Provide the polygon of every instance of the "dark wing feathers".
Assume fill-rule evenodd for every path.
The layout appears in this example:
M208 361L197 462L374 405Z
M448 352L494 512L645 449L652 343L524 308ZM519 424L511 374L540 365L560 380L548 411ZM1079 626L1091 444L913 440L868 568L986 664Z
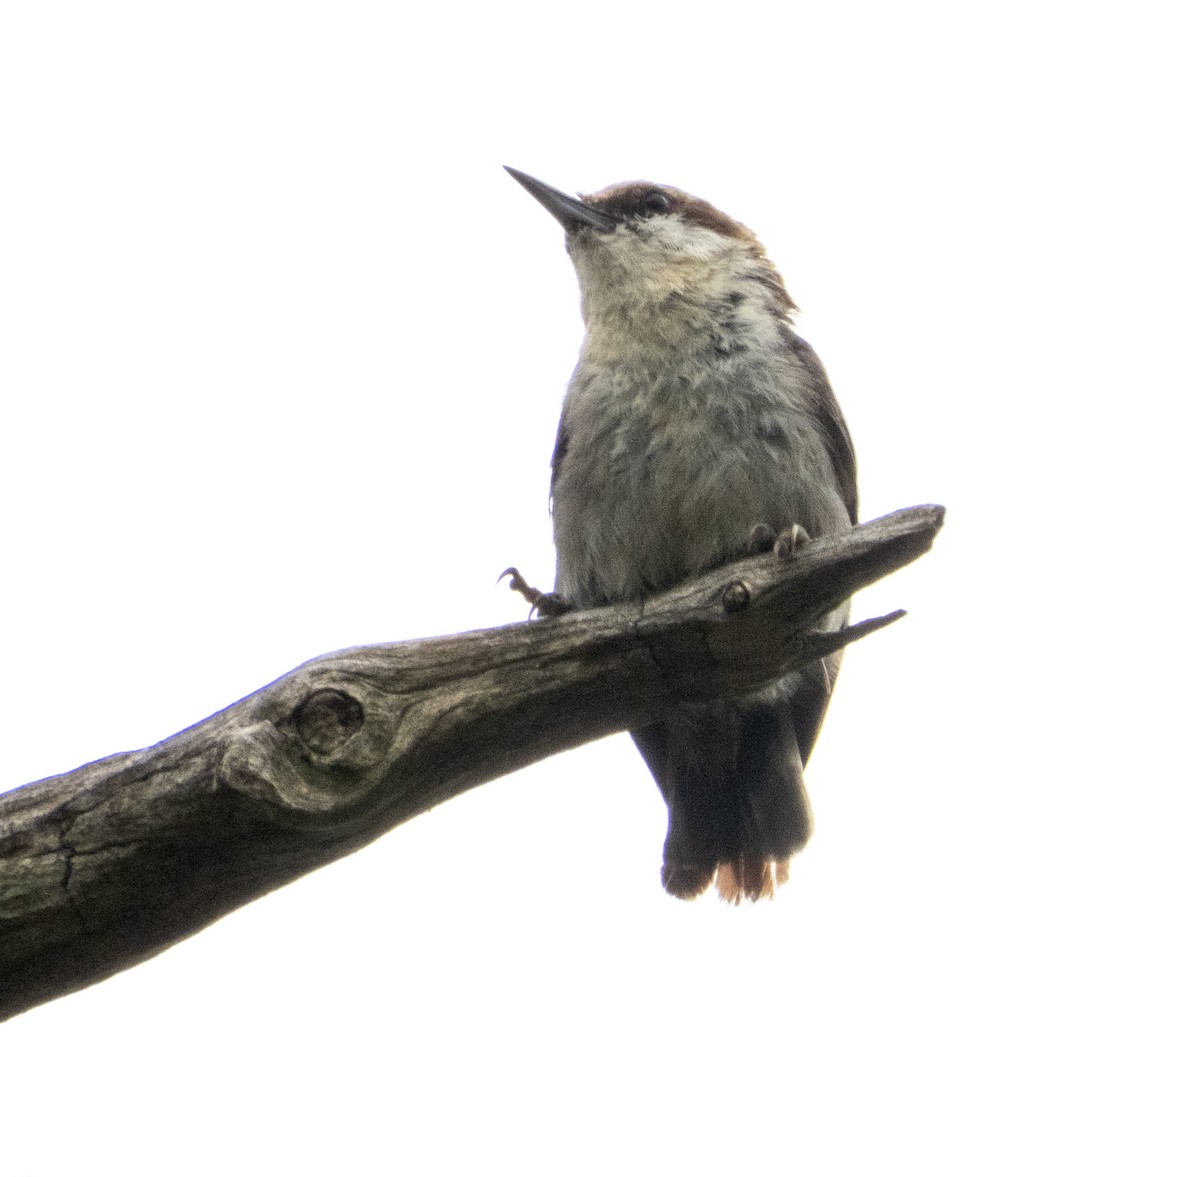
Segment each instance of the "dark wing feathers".
M555 443L551 459L551 481L550 488L551 498L553 498L554 490L560 471L568 449L568 437L565 426L565 414L560 419Z
M832 464L840 494L847 508L852 525L858 522L857 464L849 431L822 364L811 345L788 330L789 340L796 355L810 376L810 386L815 395L813 419L819 431Z
M794 352L808 374L810 387L814 394L812 416L830 460L840 495L846 506L851 524L858 523L857 464L854 449L845 420L833 392L823 365L811 345L789 330L788 337ZM841 662L840 652L824 659L803 676L800 686L791 699L791 710L801 758L807 764L822 724Z

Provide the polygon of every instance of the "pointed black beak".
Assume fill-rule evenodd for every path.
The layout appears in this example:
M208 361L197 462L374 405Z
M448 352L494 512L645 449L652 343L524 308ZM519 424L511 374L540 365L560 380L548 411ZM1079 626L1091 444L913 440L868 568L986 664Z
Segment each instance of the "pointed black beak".
M618 219L608 215L516 169L505 166L505 170L557 219L568 233L586 226L606 233L614 230L619 223Z

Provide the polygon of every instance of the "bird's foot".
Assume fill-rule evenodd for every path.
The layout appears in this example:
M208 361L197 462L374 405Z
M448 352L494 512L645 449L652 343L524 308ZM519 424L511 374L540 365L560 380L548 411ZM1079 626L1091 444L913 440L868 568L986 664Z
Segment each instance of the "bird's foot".
M759 555L771 550L775 544L776 532L768 525L764 523L758 523L751 531L746 542L746 555Z
M510 577L510 589L520 594L531 607L531 615L536 612L540 617L550 617L559 616L571 610L571 605L556 593L544 593L530 585L515 567L510 567L500 574L498 581Z
M792 557L811 541L807 531L801 525L795 524L781 532L775 540L774 551L778 558L783 559Z
M785 559L793 556L810 541L810 536L800 524L794 524L778 533L765 523L759 523L752 529L746 543L747 554L753 555L762 554L772 550L778 558Z

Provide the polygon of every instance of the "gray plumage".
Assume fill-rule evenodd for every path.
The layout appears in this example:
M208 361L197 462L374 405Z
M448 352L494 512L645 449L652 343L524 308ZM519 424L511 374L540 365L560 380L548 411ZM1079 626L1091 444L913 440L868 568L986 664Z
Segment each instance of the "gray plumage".
M569 384L552 462L552 510L557 559L556 594L573 607L639 599L744 554L754 528L788 536L796 523L811 537L841 530L857 521L855 458L846 427L817 355L789 327L794 305L754 235L706 203L669 187L625 183L578 201L515 171L513 175L561 221L579 279L586 332L578 364ZM715 877L721 894L732 901L771 894L812 827L803 774L839 667L837 656L809 666L763 693L678 709L669 719L632 734L666 800L670 817L662 870L665 888L686 898L701 893ZM845 606L823 621L829 629L845 625Z

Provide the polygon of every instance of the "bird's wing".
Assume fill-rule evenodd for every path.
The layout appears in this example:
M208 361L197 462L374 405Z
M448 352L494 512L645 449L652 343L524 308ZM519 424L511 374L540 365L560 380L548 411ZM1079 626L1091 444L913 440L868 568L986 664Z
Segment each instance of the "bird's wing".
M852 524L858 523L857 464L853 446L845 420L831 387L823 365L810 345L789 330L788 334L794 351L809 376L809 387L813 394L811 412L831 462L841 498L845 504Z
M846 507L851 525L858 521L857 462L847 426L822 364L812 347L800 337L788 331L793 350L806 372L812 397L810 412L830 460L839 493ZM798 744L803 762L807 764L821 728L841 663L840 651L805 667L798 687L791 697L791 710ZM839 625L845 625L849 609L843 606Z
M554 490L568 447L568 435L566 429L566 417L565 408L560 419L556 439L551 459L551 472L550 495L553 501Z
M802 762L807 765L821 728L830 700L841 662L841 650L805 667L798 686L791 695L789 700L794 728Z

